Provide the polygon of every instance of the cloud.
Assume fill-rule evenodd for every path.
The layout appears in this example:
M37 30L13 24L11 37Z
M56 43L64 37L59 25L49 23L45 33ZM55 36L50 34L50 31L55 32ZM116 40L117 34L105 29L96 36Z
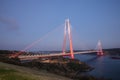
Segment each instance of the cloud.
M19 26L17 20L12 18L4 17L0 17L0 22L2 25L2 27L6 27L7 29L14 30L18 30L19 28Z

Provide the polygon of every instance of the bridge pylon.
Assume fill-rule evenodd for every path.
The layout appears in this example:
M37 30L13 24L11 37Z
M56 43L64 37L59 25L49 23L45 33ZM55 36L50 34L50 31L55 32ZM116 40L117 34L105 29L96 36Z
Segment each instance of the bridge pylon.
M100 40L98 41L97 50L97 55L100 56L104 55L102 48L102 45Z
M67 39L66 34L68 33L69 40L70 46L70 53L71 59L74 59L73 47L72 40L71 28L70 24L69 19L66 19L65 22L64 35L63 48L63 54L65 54L66 46L66 37Z

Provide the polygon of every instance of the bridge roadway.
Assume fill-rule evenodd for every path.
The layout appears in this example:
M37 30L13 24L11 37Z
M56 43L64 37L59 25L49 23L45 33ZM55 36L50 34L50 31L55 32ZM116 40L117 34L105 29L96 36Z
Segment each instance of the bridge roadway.
M21 60L32 60L42 58L47 58L51 57L64 56L70 56L72 54L68 53L64 53L66 54L60 53L53 53L49 54L45 54L39 55L41 54L29 55L21 55L17 57ZM97 51L83 51L81 52L74 52L74 54L81 54L90 53L99 52Z

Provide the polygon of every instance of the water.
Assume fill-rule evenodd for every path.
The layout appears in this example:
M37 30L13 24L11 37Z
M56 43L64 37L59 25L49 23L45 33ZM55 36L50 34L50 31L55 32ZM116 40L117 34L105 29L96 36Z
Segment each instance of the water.
M94 76L99 78L100 77L108 78L114 80L120 80L120 59L112 59L108 56L102 56L98 57L97 55L92 55L86 54L82 55L84 54L77 54L79 55L75 55L75 58L79 59L81 61L85 62L95 68L95 69L89 72L88 73Z

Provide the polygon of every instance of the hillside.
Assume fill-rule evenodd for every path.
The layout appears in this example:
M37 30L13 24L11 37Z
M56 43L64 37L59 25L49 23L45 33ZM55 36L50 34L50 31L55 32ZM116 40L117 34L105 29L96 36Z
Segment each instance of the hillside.
M50 73L46 72L48 71L43 70L39 70L35 68L28 68L15 65L4 63L0 62L0 80L70 80L72 79L68 79L68 78L57 75Z

